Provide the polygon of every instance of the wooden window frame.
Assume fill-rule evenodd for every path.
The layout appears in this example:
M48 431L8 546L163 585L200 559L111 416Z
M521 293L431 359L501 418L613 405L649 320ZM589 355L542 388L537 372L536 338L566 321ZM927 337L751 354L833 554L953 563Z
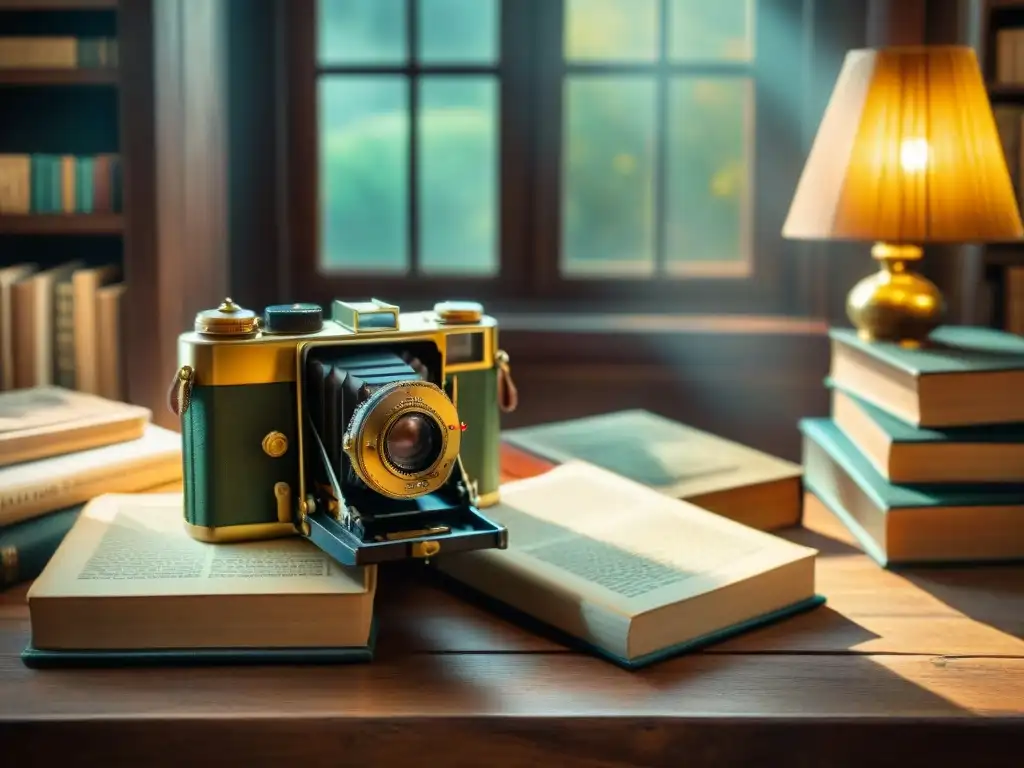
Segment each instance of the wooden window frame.
M397 67L319 67L316 58L316 0L286 0L284 10L286 48L283 77L287 130L287 246L281 254L290 299L327 303L337 297L380 297L410 309L429 307L436 299L471 298L484 301L490 311L592 311L759 314L792 311L798 284L795 254L800 246L782 240L781 227L802 163L802 133L796 106L767 98L771 84L800 82L805 57L792 46L804 44L805 0L759 0L759 4L771 3L801 22L791 41L767 40L760 20L756 23L753 71L755 110L753 189L752 269L741 277L576 278L562 275L559 270L563 75L562 38L563 0L516 0L500 2L499 124L499 272L498 276L326 274L318 272L319 244L317 79L319 71L387 72L406 75L445 74L464 69L420 65L413 60ZM606 71L641 70L628 64L603 67ZM416 212L409 217L410 236L416 238ZM665 71L672 66L662 64L642 69ZM415 24L410 24L409 37L416 36ZM722 72L723 67L708 67L707 72Z

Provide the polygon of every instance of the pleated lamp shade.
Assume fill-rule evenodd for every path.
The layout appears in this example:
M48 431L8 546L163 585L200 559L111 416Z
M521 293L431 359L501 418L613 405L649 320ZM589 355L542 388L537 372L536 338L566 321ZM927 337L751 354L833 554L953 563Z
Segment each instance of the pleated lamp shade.
M996 125L974 51L966 46L926 46L850 51L845 60L810 153L783 228L783 236L794 239L875 241L893 244L970 243L1013 240L1022 237L1021 218Z

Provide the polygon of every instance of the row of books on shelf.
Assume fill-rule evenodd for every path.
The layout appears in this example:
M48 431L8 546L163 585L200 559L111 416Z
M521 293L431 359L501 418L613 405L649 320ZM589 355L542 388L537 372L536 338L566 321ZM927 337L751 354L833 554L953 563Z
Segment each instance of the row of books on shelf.
M101 154L89 156L42 154L0 154L0 215L112 213L122 211L123 193L121 162L118 154Z
M40 386L55 385L116 400L125 398L125 359L121 342L121 316L125 284L119 281L120 271L116 265L89 267L78 261L70 261L45 270L33 263L22 263L0 268L0 391Z
M117 68L119 61L119 45L115 37L33 36L0 36L0 69L76 69Z

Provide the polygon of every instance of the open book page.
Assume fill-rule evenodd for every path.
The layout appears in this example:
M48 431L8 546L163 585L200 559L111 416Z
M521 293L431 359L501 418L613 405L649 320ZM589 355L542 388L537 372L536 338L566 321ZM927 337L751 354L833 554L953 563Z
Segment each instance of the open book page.
M509 529L509 548L456 555L438 560L438 567L473 586L474 558L490 571L503 567L564 595L569 593L623 615L634 616L655 608L685 600L814 555L814 551L721 517L584 462L573 461L559 466L545 474L503 485L501 503L484 511Z
M513 430L503 437L506 441L559 463L575 460L585 461L654 488L675 498L685 498L753 484L769 482L800 475L800 466L748 447L644 411L631 410Z
M107 494L89 503L28 595L56 597L258 594L361 594L367 592L369 581L365 569L341 567L309 542L299 537L234 544L209 544L191 539L184 529L181 493L159 494Z

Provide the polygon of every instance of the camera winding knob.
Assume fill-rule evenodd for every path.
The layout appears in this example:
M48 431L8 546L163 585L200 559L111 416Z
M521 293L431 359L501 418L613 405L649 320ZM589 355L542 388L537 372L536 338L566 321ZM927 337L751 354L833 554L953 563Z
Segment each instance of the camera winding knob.
M229 336L251 335L258 330L258 319L254 312L243 308L235 303L231 298L227 298L215 309L207 310L197 313L194 324L194 328L197 333L206 335Z

